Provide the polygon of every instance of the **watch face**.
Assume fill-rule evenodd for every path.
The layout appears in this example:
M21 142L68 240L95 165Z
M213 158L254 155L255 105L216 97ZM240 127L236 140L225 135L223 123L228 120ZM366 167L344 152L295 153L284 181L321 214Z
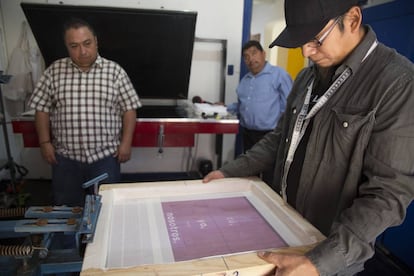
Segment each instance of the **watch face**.
M201 160L199 164L199 171L203 177L207 175L208 173L212 171L213 167L212 162L209 160Z

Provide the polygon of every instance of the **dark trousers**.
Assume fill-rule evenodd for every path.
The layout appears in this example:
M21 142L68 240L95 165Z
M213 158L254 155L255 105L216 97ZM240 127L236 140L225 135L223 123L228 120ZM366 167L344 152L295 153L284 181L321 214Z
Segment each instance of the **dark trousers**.
M55 205L84 206L86 194L93 192L93 188L85 190L87 189L82 188L82 184L102 174L107 173L108 177L100 183L119 183L121 179L120 168L120 164L117 159L117 158L110 156L90 164L77 161L64 157L60 155L56 155L57 164L52 166L52 184L54 203Z
M243 139L243 152L245 153L250 149L259 141L269 132L273 130L266 130L262 131L256 130L251 130L243 127L242 129ZM273 165L272 168L268 170L262 172L260 176L264 182L268 184L268 185L272 185L273 175Z

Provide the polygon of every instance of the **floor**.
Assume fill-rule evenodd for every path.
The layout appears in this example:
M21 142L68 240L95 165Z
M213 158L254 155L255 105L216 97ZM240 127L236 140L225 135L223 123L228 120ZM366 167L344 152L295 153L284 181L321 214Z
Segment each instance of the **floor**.
M414 272L398 260L394 258L384 249L377 245L376 253L372 259L367 262L365 271L358 274L358 276L413 276ZM50 181L46 180L25 180L22 184L17 186L21 196L19 200L24 201L26 206L39 206L50 205L52 201L52 195L50 187ZM125 182L159 181L171 179L171 176L166 175L164 176L158 176L158 179L154 179L154 175L150 174L140 174L139 176L135 175L124 175L123 179ZM192 174L173 175L177 179L195 179L201 177L196 173ZM5 186L0 184L0 189L4 190ZM0 244L4 241L0 240Z

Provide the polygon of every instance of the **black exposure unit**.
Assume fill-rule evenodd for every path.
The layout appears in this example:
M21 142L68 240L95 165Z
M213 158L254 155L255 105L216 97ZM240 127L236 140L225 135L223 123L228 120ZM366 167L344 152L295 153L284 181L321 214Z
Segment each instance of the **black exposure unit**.
M57 59L68 56L64 45L62 31L64 22L71 17L77 17L85 20L93 26L97 34L100 55L117 62L125 69L138 93L141 99L187 99L194 42L197 12L106 7L39 4L22 3L21 6L33 33L47 66Z

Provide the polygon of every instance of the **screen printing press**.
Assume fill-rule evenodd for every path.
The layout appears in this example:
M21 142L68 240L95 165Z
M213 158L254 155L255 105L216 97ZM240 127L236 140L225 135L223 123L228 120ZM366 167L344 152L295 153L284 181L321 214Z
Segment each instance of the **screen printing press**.
M100 275L265 275L274 270L274 266L265 262L256 256L256 252L264 250L303 253L325 238L320 232L303 218L262 181L255 178L226 178L205 184L198 180L189 180L112 184L100 185L98 194L88 195L84 209L68 217L62 218L62 213L73 213L73 208L65 207L51 207L55 212L49 213L47 224L40 223L39 211L44 212L47 207L32 207L26 214L31 217L36 212L37 220L27 218L14 223L15 232L33 234L45 234L44 242L36 246L29 244L18 249L12 247L16 252L26 250L16 257L25 259L22 266L18 271L22 271L30 264L32 274L25 273L20 275L39 275L62 272L80 272L82 276ZM61 234L60 232L74 235L76 243L71 255L66 251L65 255L59 250L61 259L56 262L56 252L50 246L49 236ZM96 187L102 176L84 183L84 187L93 185ZM60 224L63 219L67 222Z
M0 275L45 275L58 273L77 272L81 270L83 253L86 244L92 242L101 208L101 197L98 193L99 182L107 178L107 173L83 183L82 187L90 191L86 196L84 206L39 206L8 208L0 208Z

